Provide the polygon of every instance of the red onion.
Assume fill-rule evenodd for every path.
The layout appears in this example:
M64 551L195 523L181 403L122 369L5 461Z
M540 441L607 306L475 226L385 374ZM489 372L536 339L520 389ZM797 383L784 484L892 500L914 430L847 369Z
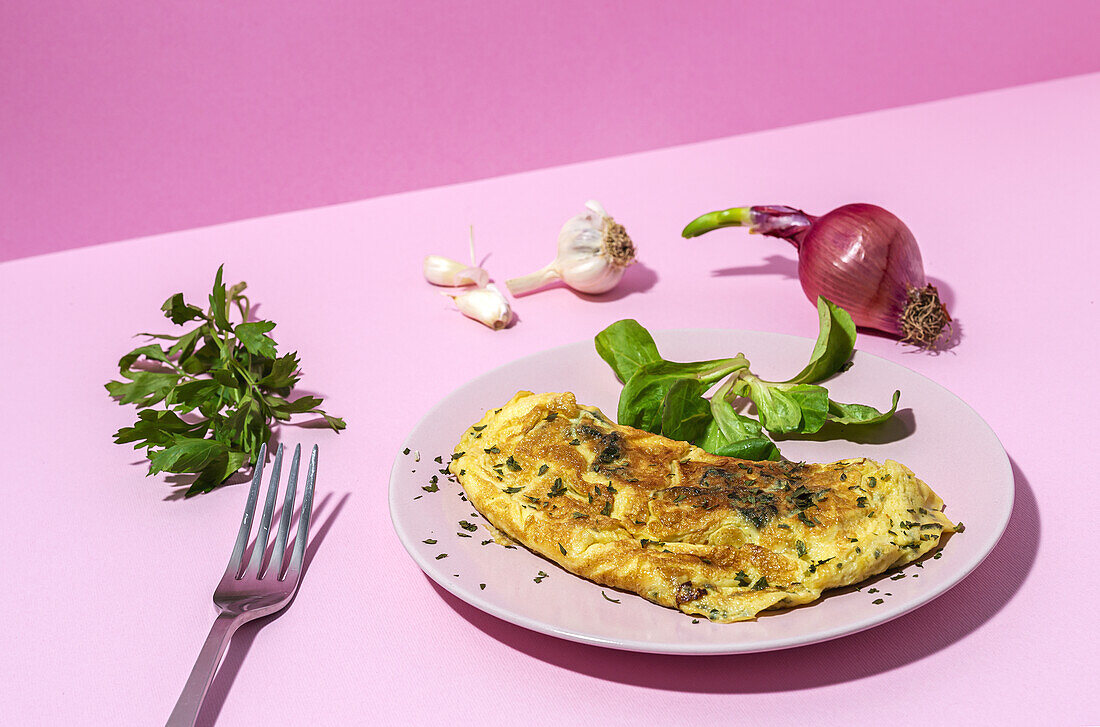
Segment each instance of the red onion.
M948 329L951 319L934 286L926 281L920 250L913 235L903 222L887 210L873 204L847 204L819 217L785 206L759 206L735 208L709 213L691 221L682 233L685 238L694 237L721 227L748 226L751 232L782 238L792 243L798 252L798 271L802 288L812 303L821 295L847 310L857 325L893 334L905 342L931 348Z

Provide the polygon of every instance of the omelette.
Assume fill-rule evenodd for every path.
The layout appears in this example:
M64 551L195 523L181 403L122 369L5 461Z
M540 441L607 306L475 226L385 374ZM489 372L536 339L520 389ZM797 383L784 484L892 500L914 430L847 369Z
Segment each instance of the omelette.
M614 423L597 408L578 405L573 394L519 392L503 407L491 410L463 434L448 466L477 510L500 532L569 571L597 583L635 593L655 603L719 623L752 619L761 611L810 603L826 590L854 584L890 568L914 561L933 549L955 526L943 515L943 501L905 466L889 460L882 464L860 457L827 464L749 461L713 455L693 445Z

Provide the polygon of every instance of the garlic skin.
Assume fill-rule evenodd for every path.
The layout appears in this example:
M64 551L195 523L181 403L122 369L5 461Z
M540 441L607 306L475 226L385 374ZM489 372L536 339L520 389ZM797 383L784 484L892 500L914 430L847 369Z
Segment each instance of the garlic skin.
M459 310L465 315L495 330L506 328L514 316L507 300L498 288L493 284L489 284L461 294L444 294L452 297Z
M586 203L587 212L568 220L559 232L557 258L547 266L531 274L508 280L506 284L512 295L520 295L534 291L555 280L560 280L573 289L587 294L599 294L609 291L619 283L626 268L635 261L635 248L624 227L612 219L598 202L591 200Z
M453 287L472 285L483 288L489 281L488 273L480 267L468 266L448 258L437 255L429 255L424 259L423 272L426 279L434 285Z

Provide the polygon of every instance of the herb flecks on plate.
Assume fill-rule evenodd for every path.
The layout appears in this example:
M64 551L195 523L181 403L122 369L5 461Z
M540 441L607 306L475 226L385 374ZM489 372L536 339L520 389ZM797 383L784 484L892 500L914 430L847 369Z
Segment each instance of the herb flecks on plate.
M156 341L133 350L118 361L122 380L105 384L110 396L121 404L133 404L139 411L136 423L115 433L115 442L145 449L150 462L148 475L164 472L197 475L186 494L190 496L211 490L257 458L261 445L271 440L273 423L289 421L296 414L317 414L336 432L345 428L346 422L321 410L322 398L310 395L288 398L301 376L297 352L278 355L276 341L268 335L277 324L266 320L251 320L251 303L244 294L245 282L226 288L219 266L206 310L186 302L181 292L169 297L162 307L166 317L179 327L196 321L199 325L179 335L143 334ZM241 323L231 323L237 313Z

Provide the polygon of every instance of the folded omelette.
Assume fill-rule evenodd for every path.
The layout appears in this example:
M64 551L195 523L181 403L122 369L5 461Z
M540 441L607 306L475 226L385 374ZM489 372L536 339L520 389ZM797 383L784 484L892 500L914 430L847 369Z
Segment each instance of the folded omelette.
M751 619L764 610L809 603L828 589L853 584L898 565L914 561L938 545L942 535L955 529L943 513L943 501L905 466L889 460L882 464L861 457L828 464L750 461L712 455L693 445L616 424L594 407L578 405L573 394L519 392L502 408L492 410L462 435L449 466L471 502L490 523L506 535L575 574L604 585L636 593L652 602L721 623Z

